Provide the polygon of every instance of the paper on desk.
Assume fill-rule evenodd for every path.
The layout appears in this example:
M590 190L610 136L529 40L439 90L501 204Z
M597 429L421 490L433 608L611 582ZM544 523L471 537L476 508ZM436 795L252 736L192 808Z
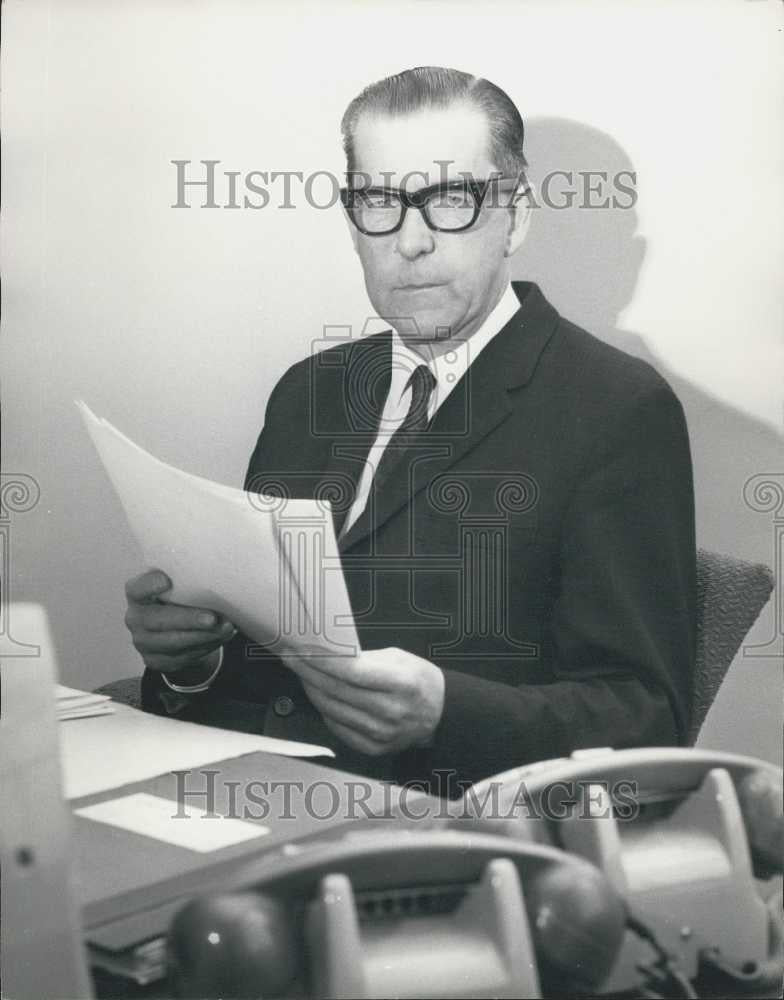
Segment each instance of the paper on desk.
M58 684L56 688L56 709L58 721L65 721L97 715L112 714L114 710L114 705L109 696L100 694L95 692L83 691Z
M193 806L146 793L136 793L75 809L74 814L198 852L209 852L248 841L271 833L268 827L231 817L219 816Z
M96 692L81 690L57 683L55 687L55 695L58 704L73 704L77 702L81 703L88 700L94 702L110 700L110 696Z
M92 717L102 715L109 715L114 714L114 706L111 702L92 704L85 706L62 708L57 708L57 718L59 722L72 721L70 720Z
M359 648L328 504L309 499L281 500L250 494L181 471L153 457L104 420L96 417L84 402L76 402L85 424L119 497L148 566L163 569L174 583L166 599L177 603L209 608L222 614L256 642L278 652L294 647L353 655Z
M151 714L117 703L113 715L79 719L59 728L64 794L66 798L73 799L151 778L175 770L185 770L259 751L295 757L334 756L333 752L325 747L221 729Z

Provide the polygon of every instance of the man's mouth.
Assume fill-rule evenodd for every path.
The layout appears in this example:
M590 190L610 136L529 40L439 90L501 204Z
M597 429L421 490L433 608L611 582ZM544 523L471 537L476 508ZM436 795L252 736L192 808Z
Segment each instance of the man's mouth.
M409 283L398 286L398 290L409 291L417 291L431 289L441 287L443 283L437 283L430 282L426 283Z

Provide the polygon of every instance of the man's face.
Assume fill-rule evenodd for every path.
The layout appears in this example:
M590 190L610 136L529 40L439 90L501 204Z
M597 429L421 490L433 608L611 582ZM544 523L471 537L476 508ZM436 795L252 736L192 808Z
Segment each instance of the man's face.
M392 324L411 347L431 353L448 338L467 338L477 329L496 304L509 281L508 257L522 242L524 208L514 210L486 205L472 228L456 233L431 231L417 209L409 209L399 232L386 235L365 236L350 224L355 245L362 264L368 295L378 314ZM373 186L403 187L410 192L444 180L461 179L463 172L480 181L500 172L489 156L488 126L485 116L475 108L458 104L445 109L426 110L399 117L362 115L355 132L356 170L369 175ZM508 193L493 199L490 193L486 201L506 205ZM448 167L439 167L437 161L448 161Z

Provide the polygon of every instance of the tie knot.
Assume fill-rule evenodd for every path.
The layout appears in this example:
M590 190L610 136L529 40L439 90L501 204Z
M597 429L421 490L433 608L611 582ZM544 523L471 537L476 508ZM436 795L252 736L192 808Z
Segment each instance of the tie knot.
M429 394L435 386L435 377L427 364L422 364L417 366L409 377L408 384L415 392L415 387L419 385Z
M411 388L411 401L408 413L400 430L423 430L428 423L427 410L430 396L436 384L436 379L427 365L423 364L416 367L409 378L407 385Z

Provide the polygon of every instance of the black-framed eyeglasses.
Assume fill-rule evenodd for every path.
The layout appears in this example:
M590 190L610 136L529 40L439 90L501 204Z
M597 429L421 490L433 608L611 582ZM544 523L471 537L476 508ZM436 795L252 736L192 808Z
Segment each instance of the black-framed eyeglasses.
M340 190L342 203L356 228L365 235L378 236L395 233L402 227L407 211L411 208L419 210L427 226L433 231L454 233L465 231L475 224L491 187L498 190L515 189L522 183L522 178L497 176L486 180L464 179L430 185L411 192L389 187L345 187Z

